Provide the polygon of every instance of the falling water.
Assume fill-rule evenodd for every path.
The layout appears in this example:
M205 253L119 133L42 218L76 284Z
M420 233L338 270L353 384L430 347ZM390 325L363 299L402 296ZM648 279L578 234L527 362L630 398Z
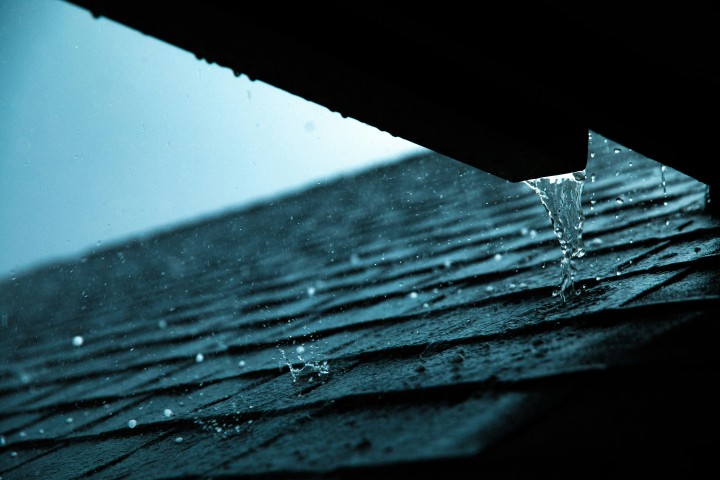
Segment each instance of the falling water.
M585 179L585 170L572 173L524 181L538 195L550 218L555 234L559 240L563 256L561 263L561 269L562 279L558 293L563 301L567 301L567 294L574 292L574 284L577 268L575 260L585 255L582 237L584 222L584 216L581 203L581 197Z

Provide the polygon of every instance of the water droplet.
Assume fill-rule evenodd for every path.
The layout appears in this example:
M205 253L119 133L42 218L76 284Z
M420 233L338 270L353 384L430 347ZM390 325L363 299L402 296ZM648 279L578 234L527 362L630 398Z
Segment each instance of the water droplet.
M311 286L307 288L307 295L310 297L314 296L316 293L316 288L312 286Z
M137 421L134 419L130 419L127 424L129 428L133 429L134 428L137 426Z
M632 167L633 166L633 162L631 161L628 163L629 167Z
M452 261L449 259L445 259L443 264L445 268L450 268L452 264Z
M416 299L418 297L418 293L414 291L412 292L407 296L412 299Z
M24 431L20 431L22 432L19 432L19 436L22 438L26 437L27 435L28 434Z
M299 355L303 354L305 352L305 348L303 346L300 346L296 347L296 353Z
M167 326L167 321L163 319L162 319L158 321L158 327L161 329L165 329Z
M616 171L615 174L615 176L619 176L620 175L620 171Z
M239 368L240 367L244 367L246 366L246 362L244 360L240 360L238 363Z
M4 446L6 444L6 440L4 436L4 435L0 435L0 446Z
M11 451L13 452L10 452L10 456L13 457L17 457L18 455L19 454L15 451Z
M620 197L616 198L616 203L621 204L625 203L623 202L625 201L621 198Z
M495 261L499 261L502 260L503 257L502 254L498 253L496 253L493 258L494 258Z
M595 158L595 154L594 152L590 152L590 158Z
M74 421L73 417L67 417L65 420L65 422L69 424L74 422Z
M616 147L613 149L613 153L616 154L620 153L622 150L620 148Z
M72 345L76 347L83 345L84 341L83 337L81 336L74 336L72 340Z
M200 363L204 361L204 355L202 353L198 353L195 358L195 361L198 363Z
M591 179L591 183L594 183L596 180L596 175L597 174L593 173L590 178Z
M174 415L171 409L167 408L163 410L163 413L164 417L168 418Z
M352 253L350 257L350 262L352 265L356 265L360 264L360 257L356 253Z
M177 443L182 443L183 441L183 437L176 437L174 441Z

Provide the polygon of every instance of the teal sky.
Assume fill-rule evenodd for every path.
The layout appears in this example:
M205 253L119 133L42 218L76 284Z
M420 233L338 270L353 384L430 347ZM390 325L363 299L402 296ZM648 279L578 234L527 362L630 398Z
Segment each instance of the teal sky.
M425 150L416 145L260 82L234 76L231 70L197 60L194 55L105 19L95 19L86 11L60 0L1 0L0 5L0 277L51 261L79 255L99 244L116 241L302 188L312 183Z

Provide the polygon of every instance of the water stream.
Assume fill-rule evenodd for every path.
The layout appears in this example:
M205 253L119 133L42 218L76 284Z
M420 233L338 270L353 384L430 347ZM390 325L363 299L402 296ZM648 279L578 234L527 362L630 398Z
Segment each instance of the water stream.
M585 218L582 209L581 198L586 176L584 170L567 174L528 180L524 182L537 194L546 210L551 221L554 232L559 241L563 257L561 261L561 281L559 289L556 293L560 295L563 301L567 301L568 295L575 293L574 284L577 271L576 259L583 257L585 253L582 236Z

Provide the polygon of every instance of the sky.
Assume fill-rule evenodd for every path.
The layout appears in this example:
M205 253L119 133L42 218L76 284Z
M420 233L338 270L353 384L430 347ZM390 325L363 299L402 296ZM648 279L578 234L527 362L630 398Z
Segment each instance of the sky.
M281 195L317 182L394 161L425 150L419 146L261 82L235 76L230 69L197 60L193 54L106 19L94 19L89 12L61 0L0 0L0 279L46 263L77 257L90 249Z

